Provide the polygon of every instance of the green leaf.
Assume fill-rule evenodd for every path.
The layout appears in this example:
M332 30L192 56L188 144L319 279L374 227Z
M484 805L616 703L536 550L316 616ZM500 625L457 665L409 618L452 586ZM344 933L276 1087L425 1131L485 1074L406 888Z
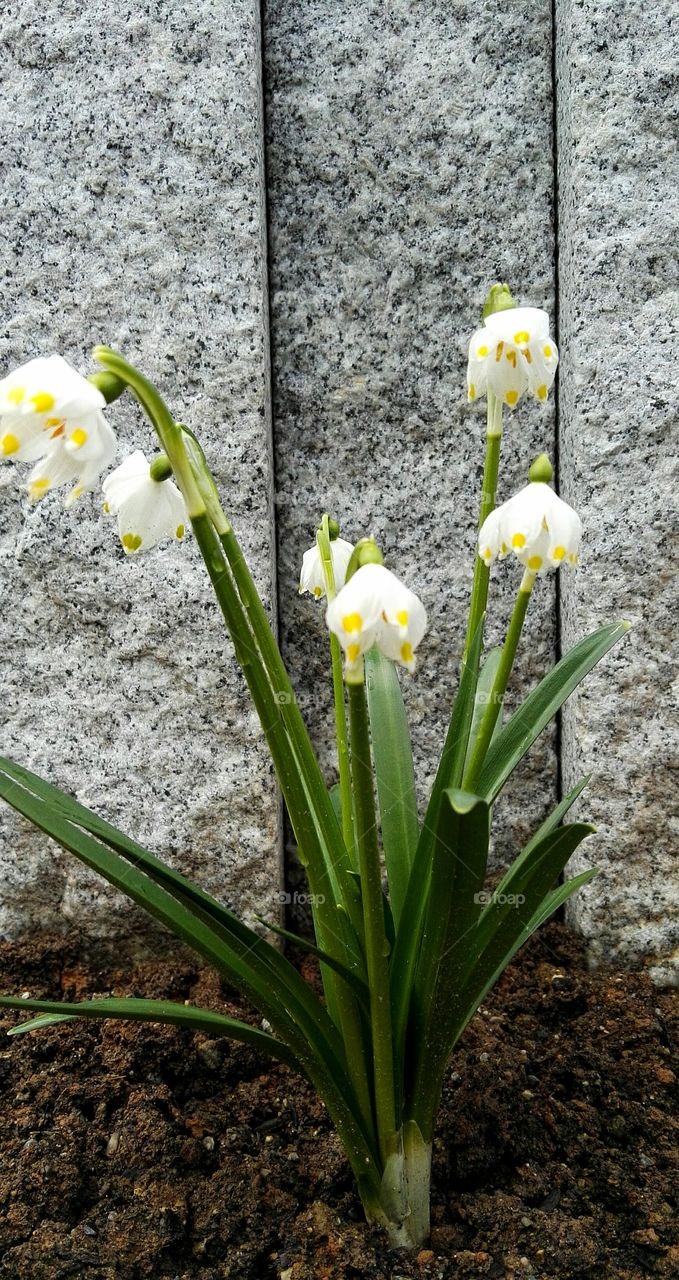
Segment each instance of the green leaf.
M430 1133L438 1104L440 1076L448 1056L447 1031L448 1011L457 994L470 944L482 908L477 900L485 879L490 829L490 809L483 799L460 790L449 790L442 796L434 840L431 885L413 994L408 1032L414 1071L412 1116L426 1133Z
M587 775L558 803L528 842L508 869L495 890L495 894L499 896L505 893L511 880L522 866L532 858L534 852L543 841L558 825L587 785L592 775Z
M473 713L484 618L479 623L471 647L468 662L462 665L459 685L443 751L430 797L409 880L401 927L397 930L390 968L390 982L396 1065L402 1064L411 993L423 924L429 896L434 836L443 794L447 788L458 785L462 775Z
M459 992L451 1007L447 1033L451 1050L469 1016L469 1008L475 1009L497 973L501 972L520 944L519 940L543 906L565 865L579 845L594 829L588 824L574 823L552 831L533 847L530 860L519 855L505 879L502 892L495 889L481 915L476 928L470 937L465 969Z
M554 715L585 676L605 654L631 627L626 621L606 625L577 643L541 681L507 722L488 751L482 768L477 790L491 802L496 798L510 774Z
M495 679L502 654L502 646L497 646L489 651L480 669L475 696L473 713L464 767L468 764L472 749L477 737ZM496 722L491 741L495 740L502 727L502 711Z
M223 1036L249 1044L297 1069L297 1058L285 1044L260 1029L233 1018L204 1009L162 1000L127 998L109 998L79 1002L71 1006L63 1002L6 997L0 997L0 1007L44 1013L45 1016L17 1025L7 1033L12 1036L62 1021L72 1021L78 1018L104 1018L170 1024L216 1036Z
M368 998L368 991L365 980L363 980L341 963L317 946L310 940L296 933L269 921L257 914L256 919L266 926L269 930L291 942L307 953L313 955L340 975L354 990L357 995L365 1002Z
M474 1014L507 966L532 934L558 910L578 889L592 880L597 873L597 868L590 868L572 879L560 885L549 893L519 934L483 987L477 989L471 1001L467 1003L464 1014L456 1029L455 1041L459 1038Z
M396 928L400 919L419 835L415 781L410 734L400 684L395 665L374 648L365 655L366 685L382 839L389 889L389 896Z
M219 921L202 907L211 900L109 824L103 824L122 848L119 854L64 817L64 808L84 809L58 791L56 803L46 803L38 793L51 795L56 789L8 760L0 757L0 796L47 834L140 905L206 959L263 1012L280 1038L286 1042L323 1098L338 1128L352 1143L352 1160L374 1164L373 1137L364 1128L354 1090L348 1077L343 1044L327 1012L291 964L276 949L221 907ZM101 821L85 810L89 824L97 827Z

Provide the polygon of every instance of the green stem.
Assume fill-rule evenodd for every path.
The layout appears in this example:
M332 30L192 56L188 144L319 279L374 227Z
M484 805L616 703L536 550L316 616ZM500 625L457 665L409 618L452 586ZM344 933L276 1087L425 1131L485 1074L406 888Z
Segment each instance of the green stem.
M489 697L488 703L476 736L462 784L464 790L474 792L501 708L514 661L536 575L527 569L524 574L519 589L496 675Z
M341 647L335 635L330 633L330 642L339 779L343 839L357 870L353 825L351 781L345 702L345 691ZM336 593L327 515L324 514L320 528L317 533L317 542L321 558L328 604L334 600Z
M502 435L502 402L488 389L487 396L487 425L486 448L479 518L479 530L495 505ZM468 661L470 649L480 621L486 609L489 579L489 570L475 547L474 575L468 623L463 658L463 664Z
M396 1128L396 1108L388 965L388 945L386 936L371 761L368 712L364 684L350 683L348 687L353 791L356 820L356 841L359 860L371 1018L374 1071L375 1106L380 1153L385 1165L393 1150L393 1139Z

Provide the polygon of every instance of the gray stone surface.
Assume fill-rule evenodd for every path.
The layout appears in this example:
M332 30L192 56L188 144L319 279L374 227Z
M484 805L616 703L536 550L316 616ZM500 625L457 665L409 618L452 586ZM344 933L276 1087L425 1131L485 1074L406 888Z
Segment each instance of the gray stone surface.
M541 0L531 7L530 22L511 8L449 0L339 5L333 0L267 0L265 42L277 510L280 572L279 607L284 648L314 734L330 768L332 723L322 609L296 595L299 566L325 506L341 520L344 535L353 539L370 531L381 543L389 565L422 596L431 619L417 677L404 680L422 789L430 775L443 740L463 637L484 448L485 406L466 404L466 348L490 282L507 278L522 302L553 308L551 5ZM547 735L513 782L511 800L498 806L499 853L516 850L555 796L554 738ZM554 445L553 407L524 403L508 414L500 492L503 499L524 483L532 456ZM554 579L539 583L518 683L523 687L551 663L555 650ZM495 570L489 635L499 639L519 579L507 563Z
M0 97L0 132L3 161L3 326L0 335L0 370L6 371L36 354L59 351L85 372L92 368L87 351L96 340L115 345L159 382L175 412L200 431L263 590L270 599L273 578L263 202L259 5L249 0L219 6L207 0L117 8L98 0L61 4L56 12L30 1L5 16L2 40L6 75ZM126 560L96 498L65 514L56 494L29 511L18 495L13 467L0 469L3 684L2 749L59 783L243 911L274 911L279 877L278 804L264 747L194 544L168 547L133 561ZM58 926L77 915L89 933L143 940L153 934L145 916L127 911L110 890L2 806L0 933ZM120 455L153 442L132 404L121 400L108 415L120 434Z
M564 495L577 503L589 536L581 572L567 580L563 594L563 644L616 615L633 619L635 628L570 702L563 729L564 785L592 769L595 776L578 809L596 819L598 830L574 865L595 859L601 874L575 901L570 916L588 937L592 959L634 963L644 958L657 982L676 982L679 977L679 879L677 863L676 565L677 417L676 349L679 336L679 298L677 262L677 67L679 55L675 6L668 0L649 7L633 0L622 7L611 0L557 0L557 23L560 287L560 336L565 355L560 374L561 472Z

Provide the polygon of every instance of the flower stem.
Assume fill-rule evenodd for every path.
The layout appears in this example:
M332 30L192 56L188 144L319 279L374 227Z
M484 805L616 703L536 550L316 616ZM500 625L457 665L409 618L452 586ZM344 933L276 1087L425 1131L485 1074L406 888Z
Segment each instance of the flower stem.
M341 647L335 635L330 632L330 643L338 761L342 829L344 840L357 870L353 825L351 781L345 702L345 688L343 676ZM329 605L336 596L327 514L324 514L317 535L317 539L323 570L327 600Z
M392 1032L388 968L388 944L386 936L374 797L367 703L364 684L350 683L348 687L353 791L356 820L356 839L360 871L372 1034L376 1121L381 1159L386 1163L393 1151L393 1140L396 1129L396 1110Z
M527 569L524 573L519 589L489 700L476 737L462 784L464 790L474 792L501 708L514 661L536 575Z
M494 508L496 496L502 435L502 403L489 389L487 393L487 423L486 448L479 518L479 529ZM486 608L489 579L489 570L475 547L474 575L463 660L466 665L477 627Z

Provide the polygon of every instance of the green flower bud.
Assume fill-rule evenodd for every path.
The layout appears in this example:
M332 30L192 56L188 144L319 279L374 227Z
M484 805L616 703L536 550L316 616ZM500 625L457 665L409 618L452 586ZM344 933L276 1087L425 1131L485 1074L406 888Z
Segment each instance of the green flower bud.
M354 573L360 568L368 564L374 564L383 565L384 561L383 556L377 544L373 538L363 538L356 544L347 569L346 579L347 583Z
M167 454L161 453L154 458L150 465L149 473L151 478L158 483L167 480L173 473L172 467Z
M339 537L340 533L340 528L339 523L334 519L328 516L328 535L330 540L333 541Z
M100 371L89 375L88 380L94 386L101 392L105 399L107 404L111 403L122 395L126 388L127 384L115 374L107 371Z
M547 454L541 453L533 462L529 470L529 480L533 483L545 483L549 484L553 478L553 468Z
M492 285L489 291L488 297L482 309L482 317L484 320L490 315L507 310L516 308L516 303L510 291L508 284L504 284L497 283Z

